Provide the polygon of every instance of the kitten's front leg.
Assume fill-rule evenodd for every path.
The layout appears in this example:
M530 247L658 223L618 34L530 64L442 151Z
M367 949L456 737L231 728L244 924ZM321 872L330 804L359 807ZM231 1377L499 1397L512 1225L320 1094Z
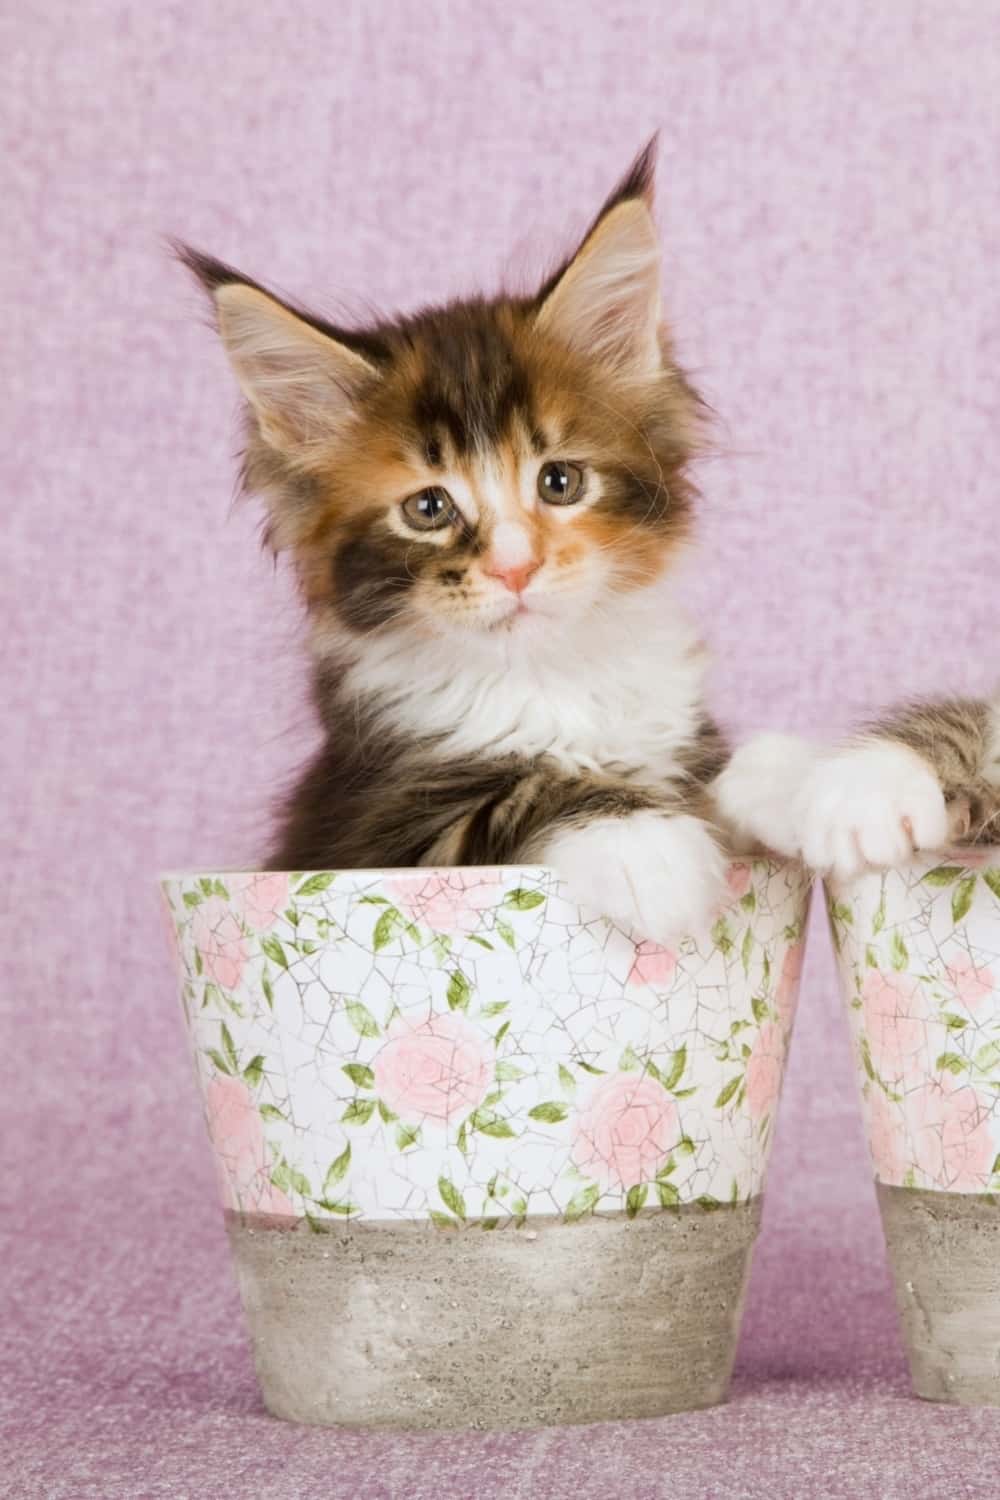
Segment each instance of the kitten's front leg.
M966 839L980 837L984 804L989 802L991 756L995 756L997 706L971 700L952 700L935 704L916 704L898 711L852 742L820 757L805 780L798 812L803 859L814 868L846 880L868 867L885 868L904 862L917 851L935 852Z
M726 861L714 831L701 818L684 812L670 813L650 808L619 817L603 817L579 824L567 823L554 827L536 846L538 859L554 867L565 880L573 899L607 915L638 936L667 946L689 932L698 932L708 926L725 894Z
M631 781L599 776L562 776L543 764L505 781L493 794L470 805L424 852L422 863L483 864L539 863L553 867L566 882L572 899L608 916L638 936L666 944L709 923L725 895L726 860L714 829L678 798Z
M820 755L819 747L797 736L773 732L758 733L736 749L709 789L718 822L733 853L772 852L789 857L799 856L801 848L800 806L803 788Z

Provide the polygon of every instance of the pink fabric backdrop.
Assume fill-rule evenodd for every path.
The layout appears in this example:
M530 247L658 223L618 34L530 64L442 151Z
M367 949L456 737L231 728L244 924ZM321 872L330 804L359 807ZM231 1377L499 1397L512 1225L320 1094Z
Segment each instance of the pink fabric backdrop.
M659 192L668 301L683 357L720 416L717 455L704 465L703 558L688 595L718 653L714 704L734 728L836 726L902 692L983 689L996 675L999 306L996 271L1000 6L988 0L806 6L795 0L666 5L640 0L302 4L216 0L212 6L47 2L0 12L4 136L0 366L9 425L0 452L3 483L4 728L0 749L5 810L3 1168L8 1228L22 1249L8 1280L18 1356L20 1495L188 1494L184 1436L238 1409L264 1445L230 1281L153 884L159 869L253 861L267 823L262 810L309 746L293 594L257 549L253 509L231 511L235 393L194 291L165 254L161 237L173 232L337 313L399 307L539 271L569 242L650 131L662 128ZM901 1411L898 1352L825 931L815 924L742 1360L745 1383L864 1373L872 1327ZM150 1427L140 1449L112 1439L138 1389ZM549 1479L523 1494L590 1494L572 1465ZM458 1449L420 1447L429 1495ZM606 1489L628 1449L611 1444L587 1472ZM542 1464L552 1440L519 1438L501 1451ZM333 1438L311 1435L319 1475ZM701 1494L696 1442L687 1494ZM152 1455L145 1488L126 1488Z

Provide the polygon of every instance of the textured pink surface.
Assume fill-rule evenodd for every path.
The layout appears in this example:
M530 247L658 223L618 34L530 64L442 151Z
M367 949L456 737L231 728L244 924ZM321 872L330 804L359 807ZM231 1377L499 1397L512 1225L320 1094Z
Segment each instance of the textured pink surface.
M308 742L291 591L256 551L252 511L229 515L234 392L191 289L164 258L158 237L173 231L327 307L396 306L534 270L565 246L652 127L663 127L660 182L669 296L683 354L721 415L718 456L704 466L706 563L687 590L720 655L715 702L736 727L835 725L902 691L985 687L996 664L998 303L995 290L1000 8L989 0L888 5L714 4L449 3L118 5L81 0L73 6L9 6L0 18L5 136L0 370L10 422L2 447L6 733L0 742L6 833L3 1138L5 1452L0 1494L22 1497L249 1495L599 1497L993 1494L1000 1415L920 1407L906 1396L840 1016L821 927L811 955L733 1406L634 1429L433 1439L297 1431L261 1415L236 1307L152 883L159 868L252 860L262 841L261 802L299 761Z

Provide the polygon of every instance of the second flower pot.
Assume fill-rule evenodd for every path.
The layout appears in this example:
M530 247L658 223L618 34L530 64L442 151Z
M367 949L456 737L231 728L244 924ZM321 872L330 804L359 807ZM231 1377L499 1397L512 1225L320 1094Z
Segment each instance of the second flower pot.
M1000 850L921 860L885 874L867 874L848 884L828 883L828 907L853 1036L881 1215L914 1389L925 1398L968 1404L1000 1404Z

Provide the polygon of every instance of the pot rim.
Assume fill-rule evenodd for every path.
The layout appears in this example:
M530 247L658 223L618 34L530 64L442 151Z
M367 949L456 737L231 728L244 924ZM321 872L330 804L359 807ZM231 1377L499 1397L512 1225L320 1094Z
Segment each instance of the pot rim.
M532 862L492 865L443 865L364 867L326 867L295 869L249 869L243 866L204 866L194 869L170 869L159 873L158 878L161 883L225 876L250 878L280 875L311 876L323 874L370 879L393 878L401 876L444 876L458 874L475 877L488 873L499 874L526 873L535 876L549 875L560 878L554 867ZM800 860L792 857L773 855L733 855L729 861L730 865L766 866L771 872L783 868L800 870L811 879L815 877Z

